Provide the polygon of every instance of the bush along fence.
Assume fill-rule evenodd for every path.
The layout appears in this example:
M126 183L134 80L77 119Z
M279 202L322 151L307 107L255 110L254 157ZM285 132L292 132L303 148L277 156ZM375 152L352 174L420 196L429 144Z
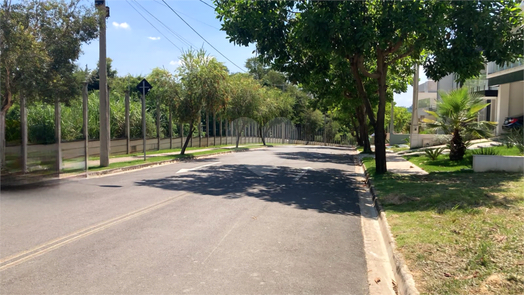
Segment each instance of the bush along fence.
M20 97L20 104L13 106L6 116L6 134L5 165L2 175L34 172L64 172L64 161L73 162L77 170L87 170L89 159L95 161L100 152L99 133L99 97L97 91L89 93L85 87L82 100L73 100L67 104L56 102L52 105L48 104L27 104L25 97ZM232 119L202 112L202 118L198 127L192 134L188 147L205 147L221 145L236 145L236 139L242 145L254 143L279 144L291 144L344 145L355 144L349 135L337 133L339 127L327 123L323 126L312 128L302 125L296 125L287 118L276 118L263 126L259 126L254 120L243 118ZM126 95L112 93L110 103L111 155L143 153L141 102ZM145 118L146 122L146 151L180 149L188 135L188 124L174 122L172 107L156 104L156 107L148 107Z

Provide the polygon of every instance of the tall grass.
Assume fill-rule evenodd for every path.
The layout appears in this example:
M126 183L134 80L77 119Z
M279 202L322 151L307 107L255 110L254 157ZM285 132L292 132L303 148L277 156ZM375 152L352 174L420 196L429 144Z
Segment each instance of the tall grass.
M27 106L28 140L29 144L50 144L55 142L54 104L31 103ZM71 100L68 105L61 104L61 133L62 141L71 141L83 139L83 122L82 99ZM116 93L112 93L110 97L110 122L111 138L115 139L120 138L125 138L125 97ZM92 91L88 97L88 125L89 139L94 140L99 139L99 127L100 122L99 107L99 96L98 91ZM10 109L6 117L6 141L11 145L20 144L21 139L20 124L20 105L14 104ZM131 138L142 138L141 100L131 98L130 101L130 132ZM156 108L146 109L146 131L147 137L156 137ZM161 137L166 137L168 128L168 114L161 114ZM160 110L167 111L167 107ZM173 128L174 132L179 128Z

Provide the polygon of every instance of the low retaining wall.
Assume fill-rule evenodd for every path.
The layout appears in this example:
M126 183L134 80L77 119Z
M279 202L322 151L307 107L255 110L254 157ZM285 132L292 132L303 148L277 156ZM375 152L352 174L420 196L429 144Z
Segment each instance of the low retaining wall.
M389 140L389 144L392 145L406 144L409 140L410 136L409 134L391 134Z
M524 157L516 156L508 156L486 155L473 155L473 168L474 172L502 171L503 172L524 172Z
M438 145L439 143L439 139L437 134L412 134L410 137L410 148L417 148L431 146Z

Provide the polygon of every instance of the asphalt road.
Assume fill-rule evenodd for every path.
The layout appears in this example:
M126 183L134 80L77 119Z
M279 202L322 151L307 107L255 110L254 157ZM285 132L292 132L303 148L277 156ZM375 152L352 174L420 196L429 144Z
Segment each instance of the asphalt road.
M200 160L163 166L99 178L63 181L56 185L36 188L2 191L0 203L0 293L5 294L317 294L368 294L367 271L353 161L347 149L332 147L283 146L254 151L224 155Z

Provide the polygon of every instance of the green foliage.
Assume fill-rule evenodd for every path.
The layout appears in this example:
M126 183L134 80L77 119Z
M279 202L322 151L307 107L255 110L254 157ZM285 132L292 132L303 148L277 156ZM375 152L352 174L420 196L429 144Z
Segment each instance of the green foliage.
M180 121L189 123L189 129L188 136L180 154L184 154L195 124L201 116L201 112L205 109L209 113L215 113L224 111L227 102L228 94L228 77L227 68L213 57L208 55L204 50L189 50L180 57L181 63L177 70L176 77L179 83L178 89L176 113Z
M477 123L478 113L488 105L478 96L469 93L467 88L462 88L446 93L441 93L441 99L437 104L437 109L435 112L431 111L425 111L436 119L423 119L427 126L435 131L439 131L443 133L452 135L451 141L449 142L450 154L449 153L450 160L462 160L466 151L467 147L465 143L465 138L475 136L486 138L491 136L491 132L496 124L495 122L481 121Z
M27 106L28 128L28 143L33 144L50 144L55 142L54 133L55 124L54 119L55 116L54 105L48 104L37 103ZM83 120L82 101L79 99L70 101L69 105L61 104L61 129L62 141L71 141L83 139ZM111 113L110 125L112 138L125 138L125 101L123 95L112 93L110 102ZM89 120L88 124L89 138L93 140L99 139L99 96L98 91L93 91L88 98L88 112ZM20 144L20 118L19 105L15 104L9 111L6 120L6 137L7 141L13 144ZM131 138L142 138L141 101L130 101L130 128ZM154 113L146 112L146 122L147 138L156 137L156 126Z
M461 81L478 74L485 60L501 62L514 59L522 55L522 17L517 8L517 1L374 1L249 1L245 0L229 1L216 0L216 11L231 42L245 46L255 43L261 60L272 63L272 68L285 73L291 81L311 86L310 90L316 95L328 93L337 98L345 97L364 104L369 118L377 136L377 172L386 173L384 134L385 105L395 91L401 91L406 88L413 64L421 61L421 53L426 52L423 63L427 76L436 80L450 73L456 72ZM378 102L376 116L371 112L374 102ZM375 85L377 91L369 91ZM390 79L393 75L400 79Z
M409 112L407 108L394 106L394 133L409 133L410 129L411 118L412 114ZM391 118L390 117L390 111L391 107L390 103L386 104L385 123L385 127L389 127Z
M306 140L317 140L313 137L319 129L323 127L324 123L324 117L322 113L318 110L315 110L307 109L304 114L305 119L303 123L304 127L304 131ZM321 138L320 141L324 141Z
M49 1L24 1L13 4L9 1L4 1L0 10L0 32L1 44L9 44L9 46L3 46L0 58L1 73L10 73L1 75L2 97L2 111L7 110L13 102L13 95L22 89L27 97L33 99L48 101L58 96L61 101L66 101L77 96L80 92L80 87L71 87L77 83L78 77L74 75L76 68L75 62L80 55L82 43L88 42L97 37L98 30L97 15L92 7L88 7L80 4L80 0L64 1L53 0Z
M493 148L488 148L480 147L479 149L475 149L470 152L474 155L499 155L499 152Z
M512 129L510 130L505 134L503 139L505 143L508 148L513 148L511 147L516 146L522 154L523 152L524 154L524 129L522 128L515 128L517 129Z
M99 90L100 77L99 70L99 63L97 63L97 68L92 71L91 72L88 78L88 91ZM112 59L108 57L107 59L106 57L106 67L107 83L110 89L113 89L115 78L117 78L117 70L112 68Z
M180 100L177 110L179 118L184 122L196 122L202 109L205 108L211 112L217 111L225 104L227 89L227 71L223 64L217 61L216 58L210 56L203 50L198 51L190 50L181 55L181 65L177 70L177 77L180 83L180 90L178 96Z
M441 155L444 150L444 148L437 148L433 149L426 149L425 152L426 156L432 160L437 160L440 155Z

